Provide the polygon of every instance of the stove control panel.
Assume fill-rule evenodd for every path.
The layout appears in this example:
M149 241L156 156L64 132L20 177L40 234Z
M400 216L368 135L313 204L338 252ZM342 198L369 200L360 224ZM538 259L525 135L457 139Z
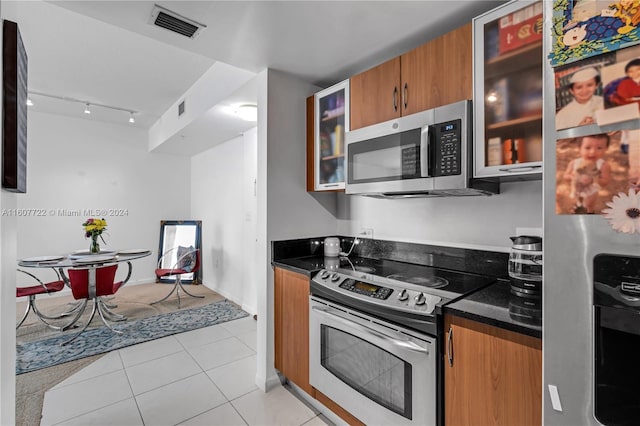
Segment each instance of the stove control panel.
M344 273L322 270L314 276L312 285L318 285L338 295L346 296L386 307L394 310L431 315L435 309L436 305L441 302L442 298L426 291L418 291L409 284L405 287L396 281L382 279L368 274L350 275Z
M352 292L383 300L387 299L393 291L393 289L367 283L361 281L357 281L353 279L345 279L339 286L339 287Z

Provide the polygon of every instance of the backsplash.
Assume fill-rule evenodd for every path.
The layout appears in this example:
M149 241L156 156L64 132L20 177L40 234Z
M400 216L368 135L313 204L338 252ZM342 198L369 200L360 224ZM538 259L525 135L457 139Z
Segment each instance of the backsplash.
M362 257L378 259L386 259L453 270L492 276L497 278L508 279L507 265L509 255L507 253L411 243L359 238L359 244L355 245L349 257ZM324 237L310 238L272 242L272 261L302 257L324 257L323 247ZM353 237L339 236L343 252L348 252L353 241Z

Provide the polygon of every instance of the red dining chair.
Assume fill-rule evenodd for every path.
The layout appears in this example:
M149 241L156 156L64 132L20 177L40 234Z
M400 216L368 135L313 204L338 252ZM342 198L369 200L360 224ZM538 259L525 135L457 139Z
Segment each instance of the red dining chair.
M185 289L181 281L181 275L193 273L195 279L195 273L200 269L200 254L199 250L192 247L185 247L179 246L165 252L160 258L158 262L158 267L155 271L157 278L175 277L175 282L170 292L164 297L150 304L159 303L169 298L175 291L177 298L178 308L180 308L180 289L189 296L196 298L204 298L204 296L198 295L194 295ZM169 259L173 256L173 251L176 251L176 260L170 268L162 268L165 257L171 256Z
M105 296L115 295L119 288L123 285L123 281L115 282L115 277L118 266L118 264L106 266L96 266L80 269L72 269L68 270L68 278L73 296L76 300L82 300L82 305L75 317L68 324L63 327L63 330L67 330L73 326L84 312L89 301L93 301L93 305L91 313L87 321L80 332L70 339L62 343L64 346L74 340L84 332L95 316L97 311L103 323L112 331L121 335L122 332L113 328L107 319L114 321L122 321L127 318L110 310L102 299Z
M16 330L24 323L30 311L33 311L37 318L48 327L55 330L62 330L62 326L56 326L48 322L47 320L53 320L62 318L69 313L64 313L54 316L49 316L41 312L37 307L35 301L37 295L44 294L49 294L56 293L64 289L64 282L56 272L58 280L45 283L34 275L21 269L16 269L20 272L29 276L38 282L38 284L30 286L16 288L17 298L24 297L28 297L28 301L26 309L21 319L16 326Z

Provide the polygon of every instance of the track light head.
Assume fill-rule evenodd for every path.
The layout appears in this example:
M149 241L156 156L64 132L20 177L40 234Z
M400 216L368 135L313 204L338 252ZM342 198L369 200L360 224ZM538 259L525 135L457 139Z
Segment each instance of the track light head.
M130 117L128 121L132 124L135 123L134 113L131 111L130 113Z
M91 114L90 108L89 110L90 105L91 104L87 103L85 105L84 113L87 114Z

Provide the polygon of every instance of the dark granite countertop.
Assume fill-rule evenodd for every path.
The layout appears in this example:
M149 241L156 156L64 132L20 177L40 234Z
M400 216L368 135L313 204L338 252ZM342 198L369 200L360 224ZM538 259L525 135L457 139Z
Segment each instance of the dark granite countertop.
M305 256L307 257L302 257L276 260L272 261L273 266L279 267L305 275L311 278L314 274L322 269L325 269L324 256Z
M539 338L542 338L542 301L538 298L527 298L511 294L509 281L500 280L480 290L443 307L444 313L459 316L501 328Z
M511 294L507 271L508 254L502 253L406 243L372 240L362 240L348 259L355 264L368 259L389 259L496 277L496 282L459 300L444 306L444 313L460 316L497 327L540 338L542 334L541 317L541 300L524 298ZM272 265L286 269L311 277L321 269L335 269L338 258L325 258L323 254L323 237L272 242ZM340 237L343 243L343 250L348 250L353 237Z

